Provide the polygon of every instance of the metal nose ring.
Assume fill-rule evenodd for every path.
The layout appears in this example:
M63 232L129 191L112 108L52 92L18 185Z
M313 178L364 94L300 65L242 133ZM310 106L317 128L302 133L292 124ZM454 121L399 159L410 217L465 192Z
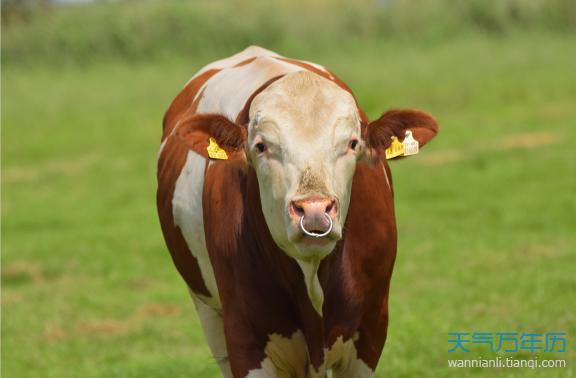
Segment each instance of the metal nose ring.
M304 214L301 218L299 224L300 224L300 228L305 234L309 236L318 238L326 236L332 231L333 226L333 222L331 218L328 214L324 213L324 216L328 219L329 223L329 227L327 231L320 233L311 232L305 229L303 222L304 220Z

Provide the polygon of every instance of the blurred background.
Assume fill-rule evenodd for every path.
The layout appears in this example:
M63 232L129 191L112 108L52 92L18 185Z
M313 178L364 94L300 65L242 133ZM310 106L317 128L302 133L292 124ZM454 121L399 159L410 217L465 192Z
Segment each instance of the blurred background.
M576 234L576 2L572 0L425 0L193 1L2 0L2 376L10 377L218 377L182 279L177 275L163 241L155 210L155 167L164 110L191 76L203 65L256 44L290 57L314 61L331 69L353 89L371 119L392 107L416 107L434 114L442 127L439 136L416 157L392 162L399 233L399 249L391 291L389 338L378 369L378 377L507 376L573 376L575 372ZM448 369L448 331L479 332L567 332L567 353L537 354L539 358L567 358L568 369ZM459 358L496 357L482 345ZM530 352L507 353L513 358L534 358Z

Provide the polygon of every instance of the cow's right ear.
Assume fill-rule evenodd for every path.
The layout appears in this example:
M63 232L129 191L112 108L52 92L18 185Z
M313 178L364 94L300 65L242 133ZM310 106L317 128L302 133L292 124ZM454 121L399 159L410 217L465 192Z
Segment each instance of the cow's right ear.
M178 138L185 143L188 148L193 150L206 158L221 159L228 159L244 157L244 144L246 140L247 133L245 128L231 121L223 115L215 114L193 114L180 121L175 133Z

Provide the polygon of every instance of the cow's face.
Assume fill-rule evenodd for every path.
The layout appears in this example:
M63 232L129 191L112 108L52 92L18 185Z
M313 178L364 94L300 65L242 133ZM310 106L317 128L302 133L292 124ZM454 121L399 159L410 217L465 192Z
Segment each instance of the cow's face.
M272 84L255 98L251 105L247 144L247 157L255 170L259 184L262 209L269 229L276 243L288 254L299 259L322 258L331 251L342 235L342 227L345 220L349 204L352 180L362 144L360 137L360 121L356 104L351 94L330 81L310 72L303 71L290 74Z

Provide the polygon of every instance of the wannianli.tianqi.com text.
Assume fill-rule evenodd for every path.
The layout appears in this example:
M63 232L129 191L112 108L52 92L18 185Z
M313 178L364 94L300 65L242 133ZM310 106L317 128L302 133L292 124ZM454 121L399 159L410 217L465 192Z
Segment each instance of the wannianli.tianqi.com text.
M449 369L450 368L528 368L532 369L539 368L565 368L567 365L567 359L545 359L539 360L538 358L526 359L517 359L510 357L496 357L489 359L480 358L472 359L447 359Z

